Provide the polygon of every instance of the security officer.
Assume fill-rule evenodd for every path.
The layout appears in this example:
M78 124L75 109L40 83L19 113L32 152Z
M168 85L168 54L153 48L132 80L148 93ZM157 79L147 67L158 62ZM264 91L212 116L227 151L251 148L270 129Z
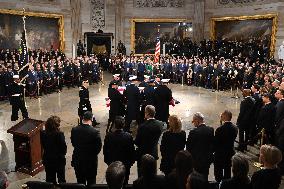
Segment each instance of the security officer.
M13 77L14 81L10 86L9 90L10 96L10 103L12 106L12 110L11 121L15 121L18 120L18 113L19 109L21 110L23 118L25 119L29 119L28 114L25 104L24 97L24 87L20 82L19 75L14 75Z

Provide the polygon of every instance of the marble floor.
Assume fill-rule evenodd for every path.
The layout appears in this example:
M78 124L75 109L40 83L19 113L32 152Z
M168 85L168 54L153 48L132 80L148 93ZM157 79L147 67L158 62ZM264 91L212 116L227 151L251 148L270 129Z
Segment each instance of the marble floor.
M195 87L191 87L174 84L169 84L169 88L173 91L173 97L182 102L174 107L170 107L170 114L176 114L181 117L184 130L189 131L192 127L191 123L192 115L196 112L202 112L205 116L205 123L215 128L219 126L219 116L222 111L227 109L233 112L233 121L235 122L239 110L239 106L241 99L235 99L231 98L232 94L229 92L212 92L211 90ZM46 95L38 99L32 99L26 98L26 101L30 117L34 119L45 120L51 115L56 115L60 117L62 121L61 128L64 131L66 140L68 147L67 155L66 176L67 182L76 182L75 172L71 166L71 159L73 148L70 141L70 131L77 123L77 109L79 100L78 93L78 88L64 88L62 92ZM32 177L28 175L14 171L15 166L12 135L7 133L7 130L18 122L10 122L11 108L8 102L0 102L0 170L4 170L9 172L8 176L10 181L10 184L9 188L19 188L24 183L29 180L45 180L45 172L43 171ZM104 139L108 115L108 109L106 106L105 98L107 97L107 85L98 84L90 86L90 99L92 106L94 115L96 116L97 121L101 123L98 128L101 133L102 140ZM106 183L105 178L105 171L107 167L103 160L102 150L99 155L99 161L97 183ZM131 169L130 184L137 178L136 163ZM105 83L108 84L111 78L111 74L105 74ZM210 170L209 180L214 180L213 170L212 166Z

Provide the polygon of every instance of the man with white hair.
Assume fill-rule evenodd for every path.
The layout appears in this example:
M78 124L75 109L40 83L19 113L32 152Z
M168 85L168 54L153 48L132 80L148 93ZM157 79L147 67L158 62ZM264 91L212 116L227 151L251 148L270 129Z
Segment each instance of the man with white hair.
M194 169L205 176L205 178L208 178L209 171L210 165L213 161L213 151L214 133L214 129L211 127L205 125L204 120L204 115L199 112L198 112L193 115L192 124L193 124L195 128L189 132L189 133L186 146L186 150L188 150L192 155L194 162Z
M284 58L284 42L283 40L282 45L280 45L278 52L278 56L280 61L283 62Z

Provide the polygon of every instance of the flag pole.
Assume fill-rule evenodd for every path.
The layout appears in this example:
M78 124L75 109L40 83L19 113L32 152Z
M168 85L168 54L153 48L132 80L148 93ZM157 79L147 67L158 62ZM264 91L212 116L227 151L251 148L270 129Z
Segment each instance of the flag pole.
M25 18L26 20L25 12L25 8L23 8L23 18L22 16L23 23L24 35L26 39L26 22ZM29 65L29 59L25 65L23 65L25 66L21 65L22 67L19 71L19 73L26 67ZM27 42L25 42L26 47L26 51L28 51L27 44ZM28 52L27 52L23 54L28 54ZM21 62L21 63L25 63L23 62L25 61ZM23 48L22 50L24 50Z

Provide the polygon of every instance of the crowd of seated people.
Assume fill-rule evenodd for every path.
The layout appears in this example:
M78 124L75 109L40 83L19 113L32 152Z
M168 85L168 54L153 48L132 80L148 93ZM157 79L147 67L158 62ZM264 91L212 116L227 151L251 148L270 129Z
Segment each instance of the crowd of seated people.
M279 189L281 182L281 173L279 165L282 160L282 152L275 146L269 144L261 146L259 160L263 167L249 176L249 163L246 157L239 153L235 153L234 141L237 136L237 127L231 122L232 114L228 109L221 113L220 118L221 124L214 133L214 129L206 124L203 115L198 112L193 115L192 123L194 127L186 139L179 116L173 115L169 116L169 128L164 133L159 121L155 119L155 107L149 104L145 109L145 113L147 120L139 126L135 139L130 133L123 131L125 123L124 118L120 116L116 117L113 130L112 132L107 133L103 143L99 132L96 128L92 126L92 120L93 114L90 112L85 112L81 124L71 129L71 142L74 147L71 164L75 171L76 178L78 183L90 187L98 185L96 181L98 162L98 155L103 148L104 161L108 166L106 173L106 180L109 188L120 188L128 186L129 182L130 169L137 161L137 173L138 177L133 183L132 188L137 189L165 189L169 188L184 189L204 189L209 188L232 189ZM60 131L60 118L55 115L47 119L45 130L41 134L41 141L43 148L43 161L46 168L46 181L54 184L61 183L65 183L66 149L66 145L64 133ZM213 162L214 168L215 183L208 182L209 168ZM164 173L161 175L157 174L158 148L161 152L161 161L160 170ZM158 142L160 137L162 138L160 146Z
M208 88L214 90L221 90L249 88L254 84L260 85L262 91L268 92L272 92L279 87L284 87L282 61L277 62L270 54L269 42L266 40L250 40L246 42L239 41L217 40L216 41L204 40L199 43L194 43L189 39L185 39L174 43L174 50L165 56L160 58L159 62L154 62L154 57L151 55L137 56L133 55L129 56L124 55L110 56L88 56L82 54L74 59L67 58L64 53L54 50L49 51L40 49L38 50L29 51L29 56L28 76L26 80L25 79L27 96L37 96L43 93L47 94L56 91L61 91L63 86L72 87L80 85L82 78L88 78L91 83L100 81L101 76L101 72L100 68L111 71L114 74L121 74L123 79L127 81L129 75L137 75L139 80L143 81L145 75L170 79L172 83L180 83ZM0 50L0 99L7 99L9 85L11 84L13 75L18 73L23 66L18 63L20 55L18 50Z

